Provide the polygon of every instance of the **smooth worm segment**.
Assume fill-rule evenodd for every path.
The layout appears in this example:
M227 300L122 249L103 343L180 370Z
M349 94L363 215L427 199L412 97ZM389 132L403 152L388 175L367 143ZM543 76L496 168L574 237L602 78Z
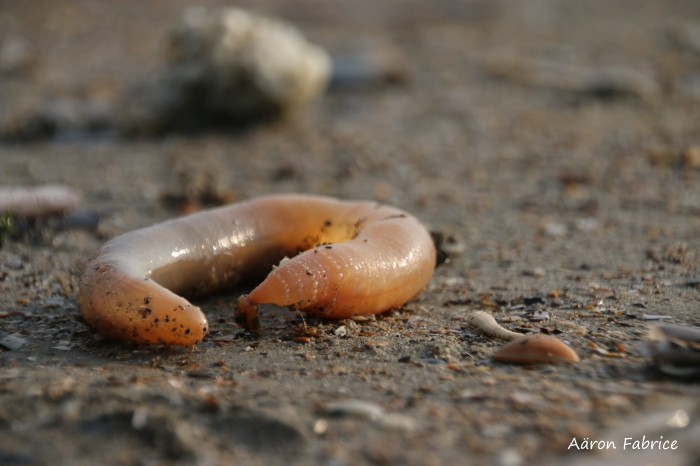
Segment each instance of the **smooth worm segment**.
M202 311L179 295L193 296L211 293L239 282L268 276L251 293L240 297L236 322L254 333L262 333L257 313L259 304L272 303L315 316L339 319L365 314L381 313L413 298L425 288L435 268L436 253L430 235L417 219L398 209L369 202L347 202L319 196L279 195L258 198L172 220L117 237L108 242L89 259L80 281L78 301L85 320L105 336L143 343L190 345L199 342L207 333L208 323Z
M492 337L498 338L505 341L511 341L525 336L525 335L508 330L498 324L492 316L486 312L482 311L474 311L468 315L466 321L472 326L480 330L485 334Z

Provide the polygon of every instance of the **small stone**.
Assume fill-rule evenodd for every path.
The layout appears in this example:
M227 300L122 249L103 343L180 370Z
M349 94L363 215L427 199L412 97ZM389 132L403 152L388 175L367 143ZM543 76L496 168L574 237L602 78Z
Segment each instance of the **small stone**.
M222 115L240 119L286 111L299 107L324 91L330 78L331 66L330 58L324 50L308 42L294 26L237 8L209 9L197 6L186 9L179 24L171 29L167 73L161 86L171 101L180 105L172 105L173 109L185 112L198 110L213 115Z
M26 339L20 337L19 334L11 334L13 335L8 335L0 339L0 345L11 351L19 350L27 341Z
M312 429L315 435L321 435L325 434L328 428L328 422L324 419L318 419L314 424Z

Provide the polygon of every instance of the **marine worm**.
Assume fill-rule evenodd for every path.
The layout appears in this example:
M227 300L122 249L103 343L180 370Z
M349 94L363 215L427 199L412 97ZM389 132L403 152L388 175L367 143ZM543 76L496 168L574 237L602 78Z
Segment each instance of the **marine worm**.
M511 341L525 336L525 335L508 330L498 324L495 320L489 313L482 311L474 311L468 315L466 321L472 326L480 330L485 334L492 337L498 338L505 341Z
M121 235L109 241L90 258L80 279L78 301L85 320L105 336L143 343L190 345L199 342L207 333L207 320L201 310L179 295L193 296L211 293L243 281L268 276L252 292L239 298L236 322L253 333L262 333L258 315L258 304L269 303L305 311L308 315L338 319L359 315L380 313L403 304L421 292L429 282L435 266L436 254L430 235L416 218L398 209L366 201L350 202L320 196L298 195L277 195L258 198L194 214Z

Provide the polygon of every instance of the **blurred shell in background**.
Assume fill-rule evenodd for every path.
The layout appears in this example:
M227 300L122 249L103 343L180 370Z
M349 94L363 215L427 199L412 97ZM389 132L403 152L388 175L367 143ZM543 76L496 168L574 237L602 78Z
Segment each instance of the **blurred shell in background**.
M331 60L324 50L308 42L297 29L288 24L234 8L215 10L194 7L186 10L180 23L172 29L170 36L165 90L175 105L197 107L210 114L242 119L288 111L305 103L325 90L331 73Z
M647 340L641 344L641 353L653 359L659 370L670 375L683 376L693 376L700 375L700 328L669 325L658 325L651 328Z

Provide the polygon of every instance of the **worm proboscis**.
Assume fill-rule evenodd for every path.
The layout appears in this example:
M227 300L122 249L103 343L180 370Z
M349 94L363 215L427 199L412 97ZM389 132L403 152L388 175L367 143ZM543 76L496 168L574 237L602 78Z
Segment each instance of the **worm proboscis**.
M198 213L118 236L107 243L89 259L80 280L78 301L85 320L105 336L143 343L190 345L198 342L207 334L208 324L203 312L180 295L193 296L211 293L245 280L268 276L252 292L239 298L236 322L254 333L262 333L258 317L258 304L269 303L305 311L309 315L339 319L360 315L380 313L404 303L423 291L435 268L436 253L430 235L416 218L398 209L369 202L348 202L320 196L298 195L277 195L262 197Z

